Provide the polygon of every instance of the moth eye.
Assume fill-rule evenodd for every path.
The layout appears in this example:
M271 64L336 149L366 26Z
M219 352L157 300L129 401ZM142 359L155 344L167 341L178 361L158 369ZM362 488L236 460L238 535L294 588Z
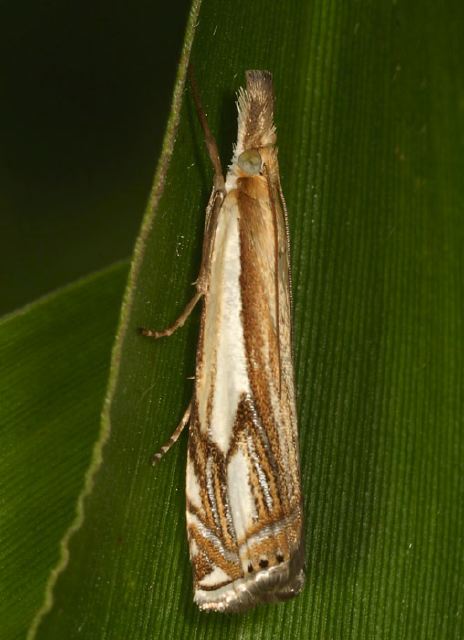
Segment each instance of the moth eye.
M260 173L262 165L262 160L260 155L258 151L253 149L242 152L238 158L237 162L240 168L246 173L250 175L256 175Z

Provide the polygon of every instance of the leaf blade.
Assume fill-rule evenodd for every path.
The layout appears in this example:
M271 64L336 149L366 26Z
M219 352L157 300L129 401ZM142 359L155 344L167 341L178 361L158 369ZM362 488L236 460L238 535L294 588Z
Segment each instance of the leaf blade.
M80 489L83 475L89 463L91 446L98 432L100 410L109 368L111 346L128 265L120 264L63 289L3 319L0 323L0 346L2 402L0 408L1 476L6 479L1 492L2 514L0 530L2 575L0 604L1 634L3 638L24 637L29 622L39 606L47 575L57 560L59 540L74 516L74 505Z
M458 36L449 19L428 2L424 15L434 24L433 34L415 7L362 3L351 9L332 3L283 3L269 12L260 2L238 5L204 2L193 58L212 129L218 133L220 147L228 157L235 127L232 90L241 84L241 69L272 67L277 91L277 117L283 179L292 229L302 466L306 500L309 577L304 593L292 602L280 607L263 607L243 617L203 616L193 607L182 514L185 450L175 450L151 476L146 464L152 452L176 424L191 390L178 379L193 371L195 326L165 344L143 344L135 335L136 325L169 323L190 295L185 283L194 279L200 244L200 224L196 212L207 199L209 168L188 102L184 104L176 147L141 262L121 349L118 388L110 408L113 431L88 509L88 520L71 544L72 565L60 581L59 606L45 621L39 637L59 637L84 623L87 637L163 637L167 624L175 637L266 638L320 637L413 637L418 627L424 637L439 638L446 623L446 637L460 637L459 605L463 570L458 541L463 512L458 499L463 444L455 424L463 400L456 375L462 365L462 355L451 348L462 332L457 303L462 293L460 250L464 230L458 216L462 154L447 130L445 114L462 125L457 102L448 100L447 88L422 98L423 76L436 87L445 69L457 68ZM441 535L447 538L446 558L437 569ZM418 597L426 593L426 617L418 604ZM418 39L425 44L420 55L413 49ZM455 48L444 46L451 31Z

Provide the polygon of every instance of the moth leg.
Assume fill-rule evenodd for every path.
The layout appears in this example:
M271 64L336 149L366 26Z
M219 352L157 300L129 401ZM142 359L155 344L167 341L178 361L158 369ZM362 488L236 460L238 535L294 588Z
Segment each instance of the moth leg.
M188 423L190 419L192 404L192 400L188 406L180 422L176 428L167 442L152 456L151 461L152 465L154 465L161 460L164 456L175 443L178 439L180 435Z
M207 209L206 214L206 229L203 244L202 260L199 274L194 284L196 288L196 292L192 298L187 304L180 316L176 319L174 323L163 330L158 331L142 327L138 329L140 335L147 337L156 338L167 337L171 335L178 329L183 326L197 304L207 291L209 282L209 275L213 244L214 234L218 215L225 195L220 191L213 189Z
M195 106L200 123L204 133L207 148L214 170L214 186L207 206L205 220L205 228L202 253L202 259L199 274L195 282L196 292L183 311L173 324L163 330L158 331L146 328L140 328L139 333L144 336L155 338L167 337L171 335L179 328L183 326L197 304L206 293L209 285L209 275L215 235L219 213L226 194L220 159L216 142L207 122L207 118L202 106L198 90L191 65L188 71Z
M138 330L141 335L146 337L155 338L167 337L173 334L178 328L182 327L196 305L203 295L203 291L197 291L193 297L188 303L180 316L176 319L174 323L165 329L158 331L147 328L141 327Z

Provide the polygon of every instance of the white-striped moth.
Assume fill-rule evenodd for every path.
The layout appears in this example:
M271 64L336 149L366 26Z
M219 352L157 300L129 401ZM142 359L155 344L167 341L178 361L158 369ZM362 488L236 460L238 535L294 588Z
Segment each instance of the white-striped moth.
M215 172L214 187L207 207L202 262L195 295L177 321L165 331L140 330L143 335L155 337L167 336L183 324L197 302L203 299L193 398L173 436L153 459L158 460L177 439L183 428L189 423L189 438L186 480L187 528L194 583L194 600L202 610L241 611L260 603L287 599L299 593L304 583L302 516L297 425L292 357L291 300L287 214L279 177L273 109L272 75L265 71L247 71L245 88L238 93L238 135L231 164L224 181L216 145L208 126L193 81L192 89Z

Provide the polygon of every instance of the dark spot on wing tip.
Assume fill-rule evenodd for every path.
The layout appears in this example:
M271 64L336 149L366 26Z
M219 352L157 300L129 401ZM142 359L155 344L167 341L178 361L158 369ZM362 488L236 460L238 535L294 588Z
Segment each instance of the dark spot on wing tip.
M280 553L277 553L276 556L277 561L280 563L282 563L284 560L284 555Z
M259 566L264 569L264 568L268 567L269 563L268 559L266 558L261 558L259 561Z
M251 573L253 572L253 565L250 563L247 568L248 572Z

